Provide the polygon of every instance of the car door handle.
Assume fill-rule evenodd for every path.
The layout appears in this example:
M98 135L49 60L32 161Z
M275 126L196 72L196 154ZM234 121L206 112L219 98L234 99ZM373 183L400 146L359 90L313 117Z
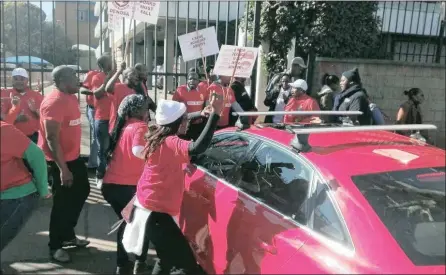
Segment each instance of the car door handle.
M273 245L263 241L260 241L260 248L266 252L271 253L269 254L276 255L277 253L277 248Z

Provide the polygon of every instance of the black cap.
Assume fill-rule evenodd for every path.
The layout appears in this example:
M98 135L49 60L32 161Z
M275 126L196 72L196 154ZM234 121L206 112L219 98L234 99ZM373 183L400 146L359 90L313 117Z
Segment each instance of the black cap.
M348 82L353 82L359 84L361 83L361 79L359 73L358 68L354 68L354 69L347 71L346 71L341 75L347 78Z

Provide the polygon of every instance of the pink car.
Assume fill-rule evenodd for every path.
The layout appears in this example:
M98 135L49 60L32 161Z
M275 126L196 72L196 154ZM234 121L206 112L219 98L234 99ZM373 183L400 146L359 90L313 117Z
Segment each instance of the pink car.
M445 151L387 131L380 131L310 134L308 141L311 148L296 147L296 136L292 131L259 125L242 131L232 128L216 132L209 150L194 159L185 169L186 190L180 217L180 226L190 242L199 263L207 274L292 274L301 273L310 274L359 273L363 274L394 273L445 274Z

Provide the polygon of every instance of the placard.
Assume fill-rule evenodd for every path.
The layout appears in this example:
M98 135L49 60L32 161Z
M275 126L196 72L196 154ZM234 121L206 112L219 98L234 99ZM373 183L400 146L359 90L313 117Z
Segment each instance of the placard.
M229 45L223 45L220 50L218 57L213 70L214 74L219 75L228 76L232 76L234 69L237 63L237 67L235 70L234 77L248 78L251 76L252 72L257 56L258 52L258 48L248 47L241 47Z
M115 14L110 14L109 12L108 17L108 27L110 30L117 31L117 32L122 31L122 25L123 17Z
M182 54L183 60L185 62L217 54L219 51L218 43L215 28L214 26L207 28L196 31L179 36L178 39L180 46Z
M160 2L152 1L109 1L108 4L108 15L119 16L128 18L132 20L132 14L134 20L136 20L156 25L158 19L160 4Z

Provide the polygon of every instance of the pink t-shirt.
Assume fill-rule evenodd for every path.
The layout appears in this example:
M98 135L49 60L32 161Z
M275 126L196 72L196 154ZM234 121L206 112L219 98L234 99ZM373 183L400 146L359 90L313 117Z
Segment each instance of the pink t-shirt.
M128 121L122 130L120 138L116 147L113 153L113 156L109 164L103 180L103 182L124 185L136 185L142 173L144 166L144 160L136 157L132 152L132 148L136 146L145 146L144 136L148 130L148 126L145 122L135 119L129 119Z
M176 136L168 136L165 140L155 152L151 154L145 164L144 169L137 186L137 197L139 202L146 208L152 211L166 213L172 216L177 216L180 211L184 189L184 173L182 167L184 163L189 163L190 159L188 149L191 141L183 140Z

